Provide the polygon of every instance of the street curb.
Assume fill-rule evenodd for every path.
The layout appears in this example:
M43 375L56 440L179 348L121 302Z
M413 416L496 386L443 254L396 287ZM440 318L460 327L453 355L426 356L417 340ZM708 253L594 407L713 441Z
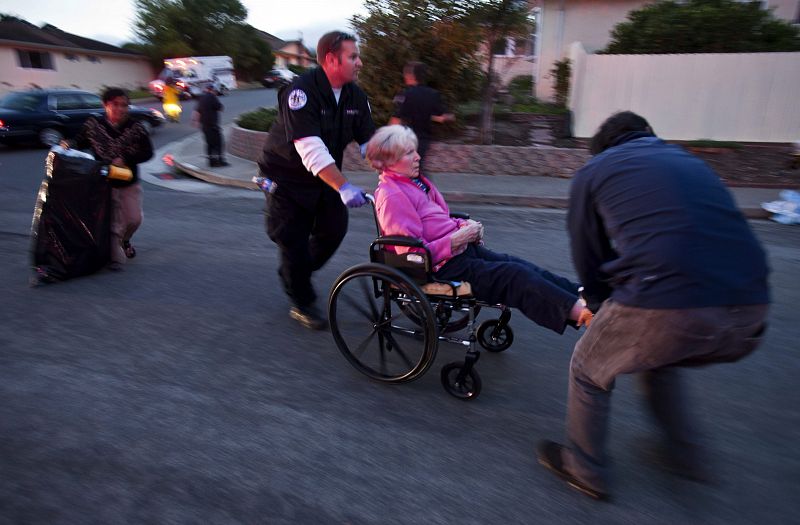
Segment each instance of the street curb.
M211 173L206 170L189 163L184 163L174 160L174 168L191 176L207 182L219 185L235 187L254 190L258 189L257 185L251 181L233 179L223 176Z

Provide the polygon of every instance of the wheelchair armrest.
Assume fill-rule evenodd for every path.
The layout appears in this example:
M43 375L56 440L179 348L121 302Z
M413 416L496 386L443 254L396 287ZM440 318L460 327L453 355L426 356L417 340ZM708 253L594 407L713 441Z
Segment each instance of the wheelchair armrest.
M397 246L423 248L424 246L423 242L417 238L405 236L380 236L373 243L378 245Z
M451 210L450 215L451 218L462 219L466 220L470 218L470 214L463 212L452 212Z

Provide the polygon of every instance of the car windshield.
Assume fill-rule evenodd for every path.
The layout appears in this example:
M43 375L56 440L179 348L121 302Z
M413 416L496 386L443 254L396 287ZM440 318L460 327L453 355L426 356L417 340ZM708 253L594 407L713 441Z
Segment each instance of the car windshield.
M30 111L35 111L39 105L40 97L34 94L26 93L11 93L1 99L0 100L0 107L7 109Z

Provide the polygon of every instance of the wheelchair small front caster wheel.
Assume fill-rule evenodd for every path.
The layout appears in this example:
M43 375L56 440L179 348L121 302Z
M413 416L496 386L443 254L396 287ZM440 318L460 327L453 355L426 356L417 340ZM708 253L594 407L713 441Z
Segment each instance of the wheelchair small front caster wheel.
M453 362L443 366L441 373L441 381L444 388L450 395L463 400L470 400L475 398L480 394L482 383L479 375L474 368L470 369L469 373L465 375L462 381L458 381L458 377L464 367L464 362Z
M477 331L477 338L480 345L489 352L500 352L505 350L510 347L513 342L513 332L510 326L506 325L498 330L497 328L499 321L495 319L487 320L481 323Z

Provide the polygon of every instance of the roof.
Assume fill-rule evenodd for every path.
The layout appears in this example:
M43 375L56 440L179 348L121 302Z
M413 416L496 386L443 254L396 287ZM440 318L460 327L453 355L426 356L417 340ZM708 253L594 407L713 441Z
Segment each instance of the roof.
M145 57L140 53L87 38L82 37L65 32L54 26L47 24L40 28L26 21L18 19L0 20L0 43L5 41L10 42L59 48L87 52L122 54L134 57Z
M286 42L279 38L264 31L255 28L257 35L269 45L273 52L278 50L285 46Z

